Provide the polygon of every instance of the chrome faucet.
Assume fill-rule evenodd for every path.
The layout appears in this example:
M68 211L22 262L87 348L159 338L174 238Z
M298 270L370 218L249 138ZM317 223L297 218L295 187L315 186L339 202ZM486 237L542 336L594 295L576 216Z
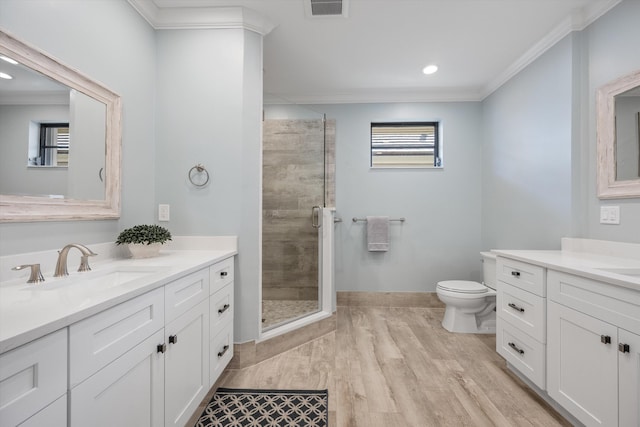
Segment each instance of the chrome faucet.
M67 245L60 250L54 274L54 277L60 277L68 275L67 265L67 261L68 253L71 248L76 248L82 252L81 263L78 271L90 271L91 269L89 265L88 259L90 256L94 256L98 255L85 246L80 244L73 243Z

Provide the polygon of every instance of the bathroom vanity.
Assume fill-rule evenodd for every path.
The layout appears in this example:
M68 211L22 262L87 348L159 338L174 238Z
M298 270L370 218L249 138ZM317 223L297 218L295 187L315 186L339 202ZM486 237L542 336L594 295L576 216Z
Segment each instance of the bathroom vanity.
M509 366L530 382L538 393L587 426L608 426L634 427L640 424L640 245L580 239L563 239L561 251L495 250L497 257L497 322L496 349L507 361Z
M139 260L116 260L97 265L92 272L74 274L64 279L50 279L40 284L27 284L22 280L11 280L0 285L0 425L5 426L158 426L184 426L233 356L233 340L234 250L162 251L159 257Z

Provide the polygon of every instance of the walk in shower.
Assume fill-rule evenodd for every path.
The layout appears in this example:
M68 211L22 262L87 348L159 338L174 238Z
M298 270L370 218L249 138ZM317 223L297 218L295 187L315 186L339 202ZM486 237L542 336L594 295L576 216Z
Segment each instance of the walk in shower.
M322 118L310 118L306 111L306 117L299 119L286 119L268 118L263 121L263 174L262 197L262 331L268 331L327 308L323 306L323 294L322 283L327 273L323 271L323 248L334 243L327 241L327 234L322 227L333 226L333 217L327 214L327 208L335 206L335 121Z

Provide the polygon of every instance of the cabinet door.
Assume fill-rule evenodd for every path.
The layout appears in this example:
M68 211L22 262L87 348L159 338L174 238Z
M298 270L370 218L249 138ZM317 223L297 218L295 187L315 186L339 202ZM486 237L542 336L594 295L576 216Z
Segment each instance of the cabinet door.
M95 427L154 427L163 425L164 411L164 356L159 350L158 345L163 343L164 331L160 330L136 346L71 390L70 397L70 427L90 426Z
M618 425L618 372L617 327L556 303L549 301L547 309L548 313L548 332L547 389L550 396L587 426L602 426L606 427Z
M206 299L167 325L165 331L165 341L167 345L167 350L165 354L165 377L166 381L165 396L165 427L184 426L196 409L208 391L209 369L209 348L208 344L209 324L209 301Z
M640 426L640 336L621 329L619 331L619 425L622 427L632 427Z
M67 332L65 328L0 355L0 426L16 426L41 410L58 398L65 395L67 384Z

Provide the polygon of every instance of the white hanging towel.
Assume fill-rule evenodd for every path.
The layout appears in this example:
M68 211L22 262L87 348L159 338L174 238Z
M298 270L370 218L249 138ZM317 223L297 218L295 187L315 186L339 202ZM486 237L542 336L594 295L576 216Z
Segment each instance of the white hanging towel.
M367 216L367 241L368 251L372 252L383 251L388 251L389 247L389 217L383 216Z

